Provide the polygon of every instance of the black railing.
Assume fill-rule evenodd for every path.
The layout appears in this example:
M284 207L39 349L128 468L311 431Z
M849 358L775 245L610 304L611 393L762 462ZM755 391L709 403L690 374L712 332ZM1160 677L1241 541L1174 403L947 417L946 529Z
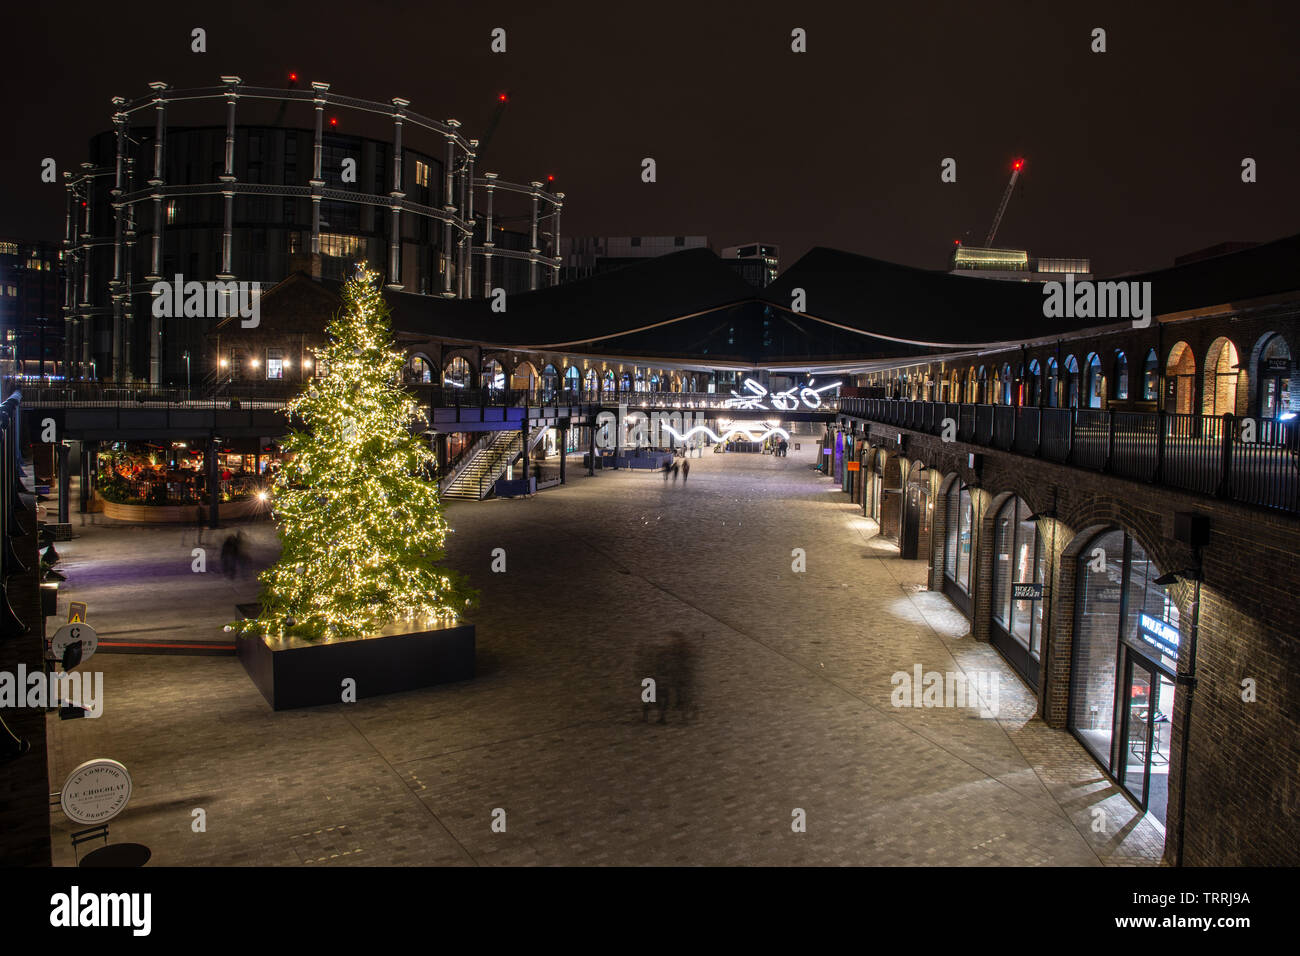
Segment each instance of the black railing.
M955 431L956 440L1182 490L1290 512L1300 512L1300 420L1285 422L1223 416L1072 408L1066 409L922 402L857 397L840 399L840 413L939 436Z
M142 408L174 407L195 408L281 407L302 390L302 383L260 382L232 382L190 387L173 387L144 384L123 384L92 382L69 382L53 384L28 385L24 390L24 404L30 407L56 408L63 407L97 407Z

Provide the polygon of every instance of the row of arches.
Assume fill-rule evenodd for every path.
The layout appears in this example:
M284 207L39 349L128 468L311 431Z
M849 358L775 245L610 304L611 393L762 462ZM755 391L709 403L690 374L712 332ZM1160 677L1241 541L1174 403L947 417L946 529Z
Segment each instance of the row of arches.
M1213 339L1199 363L1194 349L1184 339L1172 344L1162 360L1154 347L1133 355L1120 348L1107 354L1091 351L1078 355L1036 355L1024 360L940 370L932 366L871 374L865 384L883 386L893 398L966 403L1076 408L1105 408L1115 404L1132 407L1159 407L1170 413L1214 415L1253 414L1266 419L1286 418L1300 403L1292 398L1293 381L1298 387L1292 352L1284 335L1270 331L1257 340L1245 359L1233 339L1223 336Z
M943 592L1036 692L1060 694L1066 701L1064 725L1136 804L1164 824L1169 803L1169 756L1178 742L1173 731L1181 613L1172 586L1156 583L1163 573L1140 532L1109 520L1072 530L1051 514L1040 514L1014 490L996 492L969 484L960 473L935 468L886 446L871 445L848 432L827 438L827 444L861 464L857 471L845 469L840 476L864 515L876 521L881 536L898 544L901 557L930 560L930 589Z
M1051 516L1035 514L1029 503L1013 492L994 493L970 486L955 472L938 481L936 531L931 570L938 586L976 624L986 625L990 641L1035 690L1048 679L1066 700L1066 727L1141 808L1165 824L1180 636L1180 610L1171 585L1157 583L1163 571L1137 531L1109 521L1073 530ZM1064 650L1048 651L1053 629ZM1048 676L1046 662L1050 653L1058 673ZM1052 602L1058 592L1071 596L1064 604Z
M496 358L486 358L477 374L468 359L461 355L451 356L440 371L430 357L423 353L413 353L410 358L408 368L410 379L416 383L437 384L459 388L507 389L539 393L545 401L564 391L587 397L642 392L693 392L701 389L708 377L700 373L637 369L616 374L613 369L588 368L584 372L574 365L566 365L562 369L551 363L539 366L524 358L509 368Z

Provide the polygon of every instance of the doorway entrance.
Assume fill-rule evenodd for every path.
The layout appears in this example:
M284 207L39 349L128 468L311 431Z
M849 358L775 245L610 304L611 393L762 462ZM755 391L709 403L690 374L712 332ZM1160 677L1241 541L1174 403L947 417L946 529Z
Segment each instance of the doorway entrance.
M1173 674L1127 647L1121 709L1123 724L1121 751L1117 763L1119 782L1140 807L1165 824L1168 795L1170 720L1173 710L1175 687Z

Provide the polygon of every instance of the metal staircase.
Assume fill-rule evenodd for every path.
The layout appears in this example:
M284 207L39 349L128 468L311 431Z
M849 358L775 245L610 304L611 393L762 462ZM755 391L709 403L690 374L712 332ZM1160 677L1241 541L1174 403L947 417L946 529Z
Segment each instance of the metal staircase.
M524 447L521 433L513 430L489 432L466 455L460 466L441 485L440 494L445 497L475 500L481 500L491 495L496 482L522 453ZM530 450L538 444L548 426L540 424L528 437L528 446Z
M440 490L441 496L462 499L481 500L490 494L497 480L522 450L522 436L517 430L491 432L478 448L467 456L463 465L446 482Z

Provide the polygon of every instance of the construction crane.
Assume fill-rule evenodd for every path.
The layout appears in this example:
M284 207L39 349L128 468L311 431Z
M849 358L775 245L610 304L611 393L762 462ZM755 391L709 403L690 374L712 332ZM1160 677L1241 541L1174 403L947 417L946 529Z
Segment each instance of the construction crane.
M501 91L497 97L497 107L484 134L481 138L476 151L477 160L481 164L488 145L492 139L504 114L506 106L509 101L509 91Z
M1003 194L997 211L986 239L985 248L991 248L1019 175L1025 161L1021 158L1017 158L1012 165L1012 174L1009 182Z

